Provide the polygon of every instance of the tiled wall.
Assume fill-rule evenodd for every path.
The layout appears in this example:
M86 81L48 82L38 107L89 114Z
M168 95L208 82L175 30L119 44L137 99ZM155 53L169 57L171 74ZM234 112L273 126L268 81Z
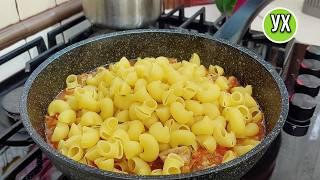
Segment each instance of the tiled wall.
M35 15L48 9L52 8L65 2L70 0L0 0L0 29L5 28L5 27ZM26 52L4 64L0 65L0 82L1 82L25 67L25 63L38 55L36 48L34 48ZM52 30L79 16L83 15L83 12L75 15L41 31L2 50L0 50L0 57L12 50L40 36L42 36L45 41L46 45L48 45L47 38L47 33ZM67 31L63 34L59 35L57 38L58 43L69 39L69 37L77 33L82 31L90 26L90 22L85 21Z

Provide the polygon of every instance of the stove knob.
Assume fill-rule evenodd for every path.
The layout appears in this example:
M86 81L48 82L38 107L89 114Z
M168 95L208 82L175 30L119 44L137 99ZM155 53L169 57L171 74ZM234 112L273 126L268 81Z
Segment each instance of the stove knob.
M307 134L310 124L310 119L304 121L300 121L293 118L289 116L288 117L283 127L283 130L288 134L294 136L303 136Z
M309 46L306 51L305 56L306 59L313 59L320 60L320 48L315 46Z
M297 77L295 85L295 89L294 89L296 93L302 93L307 94L313 97L315 97L318 95L320 88L320 78L317 77L312 75L306 74L302 74Z
M310 119L312 117L316 107L316 103L313 97L310 96L305 94L300 93L296 93L291 96L289 104L289 113L288 115L296 120L303 121Z
M320 62L319 60L311 59L304 59L301 63L300 65L299 74L308 74L313 75L319 78L320 78Z

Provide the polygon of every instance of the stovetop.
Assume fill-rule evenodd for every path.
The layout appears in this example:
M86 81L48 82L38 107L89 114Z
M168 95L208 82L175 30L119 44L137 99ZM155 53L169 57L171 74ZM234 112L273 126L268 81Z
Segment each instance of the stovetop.
M17 109L22 88L26 79L36 67L51 55L69 45L84 39L100 34L112 32L114 30L103 29L92 26L79 33L76 34L65 43L58 43L55 37L87 19L83 16L74 20L51 31L47 34L48 40L48 48L45 44L43 38L39 37L17 49L8 53L0 58L0 65L10 60L14 57L32 48L36 47L40 55L29 61L25 69L18 72L4 81L0 83L0 174L0 178L9 179L61 179L65 178L50 162L37 146L33 142L24 129ZM320 149L320 121L319 110L316 109L312 117L308 119L307 124L295 124L296 121L290 121L293 126L288 126L288 132L302 137L298 137L282 132L273 143L264 156L251 171L242 178L244 180L250 180L257 179L261 180L268 179L274 180L283 179L293 180L310 179L320 179L320 154L317 149ZM275 44L267 40L259 33L252 33L249 30L240 44L251 49L261 55L272 64L286 82L292 77L290 70L291 63L289 54L292 50L293 46L292 42L285 44ZM201 8L190 18L184 17L184 8L178 7L170 12L163 14L157 23L147 28L182 28L201 33L206 33L212 36L225 21L225 17L221 16L214 22L208 22L205 18L205 8ZM287 82L289 92L293 95L295 86ZM296 118L292 113L292 119ZM299 111L299 107L294 107Z

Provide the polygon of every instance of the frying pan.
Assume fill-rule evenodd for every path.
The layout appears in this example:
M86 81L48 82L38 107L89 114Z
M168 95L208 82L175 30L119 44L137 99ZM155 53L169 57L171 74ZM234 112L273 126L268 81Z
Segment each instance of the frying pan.
M250 0L236 12L212 38L212 36L179 30L136 30L112 33L99 36L77 43L62 50L48 59L35 70L26 82L20 105L22 119L25 127L33 139L40 147L45 154L51 159L55 166L71 179L131 179L135 178L146 179L162 178L171 179L237 179L244 175L261 157L280 132L286 118L288 110L288 96L286 88L280 77L272 67L259 56L247 49L235 44L242 37L249 24L260 8L270 1ZM157 56L175 57L181 59L188 59L193 52L199 53L204 65L216 64L222 66L225 70L227 75L235 75L242 84L251 84L254 89L253 95L259 103L265 115L266 125L266 137L254 149L242 156L227 163L203 170L185 174L155 177L120 174L101 170L84 165L65 157L50 146L45 140L44 117L49 104L65 85L65 79L70 74L78 74L89 71L99 66L118 61L123 56L129 58Z

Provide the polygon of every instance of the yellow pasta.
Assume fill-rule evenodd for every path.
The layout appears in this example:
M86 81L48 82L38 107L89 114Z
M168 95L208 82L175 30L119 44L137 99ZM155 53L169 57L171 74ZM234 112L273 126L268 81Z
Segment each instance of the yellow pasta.
M151 118L151 116L153 112L157 107L157 105L158 105L156 101L152 99L147 99L149 100L145 100L141 105L136 106L134 111L136 116L137 116L137 118L143 121L143 120L147 120L147 119Z
M96 129L84 126L82 130L83 134L82 132L81 141L81 147L84 148L89 148L94 146L99 140L100 139L98 130L96 130Z
M159 154L159 145L156 139L152 135L145 133L146 134L141 134L139 137L140 144L143 149L143 152L139 155L141 159L142 159L147 162L151 162L157 159L157 158Z
M164 92L164 91L161 81L153 81L147 85L147 89L149 93L152 97L152 98L158 102L161 102L162 100L162 95Z
M154 111L151 115L151 117L144 120L141 122L143 123L145 127L150 128L154 123L159 122L159 118L157 116L155 112Z
M169 143L170 139L170 132L168 127L167 126L163 126L162 123L158 122L156 123L154 123L149 129L149 133L160 143Z
M219 86L222 91L224 91L228 89L229 87L229 82L227 78L223 76L219 76L216 80L215 83Z
M181 173L181 169L180 168L184 165L184 161L183 160L179 155L172 153L170 153L165 160L163 167L163 174L166 175L175 174L179 174Z
M98 151L98 150L97 146L95 146L90 148L89 148L86 153L85 155L86 159L87 159L91 161L93 161L102 156L100 154Z
M254 99L253 97L246 93L244 95L244 104L249 108L254 107L258 107L257 103Z
M171 104L176 101L177 97L175 94L173 89L170 89L162 93L162 101L163 105L165 105L166 106Z
M229 150L224 154L223 158L222 163L224 163L232 160L236 158L236 155L233 151Z
M250 151L250 150L254 148L254 145L242 145L244 146L240 145L238 145L234 147L233 150L238 156L240 156Z
M212 153L215 152L216 148L216 141L213 136L207 135L200 135L196 137L197 140L201 146L208 150L208 152Z
M187 111L182 104L178 102L175 102L170 105L170 110L171 114L173 117L178 123L183 124L187 123L187 122L192 120L193 116L193 112L191 111Z
M153 81L162 80L164 78L164 74L163 70L160 65L159 65L155 63L153 63L151 68L149 72L149 81Z
M208 84L205 88L199 89L197 94L196 97L200 102L204 103L208 103L216 101L219 98L220 94L220 87L215 84Z
M77 76L72 74L73 75L69 75L66 79L66 82L67 88L74 88L79 86Z
M119 140L113 139L111 139L107 141L103 140L99 140L97 143L97 147L98 153L102 156L106 158L114 158L121 159L123 156L123 145Z
M243 104L244 98L243 94L237 91L236 91L232 93L230 97L231 97L230 99L230 103L232 106L239 105Z
M218 126L214 128L214 132L213 135L217 143L218 144L225 147L234 147L236 144L236 137L234 133L235 132L232 132L228 133L225 128L221 126Z
M197 86L194 82L190 81L186 81L185 83L185 87L183 88L183 92L182 94L183 98L187 100L192 98L196 95L198 91L198 87Z
M77 111L75 110L79 110L79 107L78 102L75 96L71 95L73 96L69 95L66 95L65 97L66 101L69 105L71 109Z
M128 160L128 166L130 171L135 173L139 175L149 175L151 173L151 169L149 165L144 161L141 159L137 157L133 157L133 158Z
M114 105L112 99L111 99L107 97L102 99L101 98L100 105L101 112L100 114L103 119L108 118L113 116L114 112Z
M179 96L183 96L184 90L184 81L179 81L171 85L170 89L173 89L174 91L174 95Z
M122 130L128 131L129 127L129 125L130 121L125 122L120 124L118 124L117 128L120 129L124 129Z
M156 114L162 123L165 123L168 119L169 121L170 116L171 116L169 107L168 106L160 105L162 106L158 106L156 110L155 109Z
M95 112L88 111L86 112L81 116L80 120L80 124L83 126L91 126L100 125L102 122L102 118Z
M114 97L114 101L113 101L116 108L121 109L119 110L124 110L128 109L133 101L133 97L132 94L126 95L122 95L116 94Z
M73 144L75 145L70 145L72 146L68 149L67 156L72 159L76 161L80 161L82 158L84 154L83 150L79 145Z
M117 112L115 116L118 121L122 123L123 122L129 121L129 111L127 110L123 110L118 112Z
M69 138L73 136L82 135L82 129L81 125L78 125L74 123L72 123L70 129L69 134L68 132L68 136Z
M176 130L170 133L170 143L171 147L176 147L181 145L190 146L194 147L196 149L197 147L196 138L194 134L190 131L186 130Z
M193 172L197 167L200 162L204 168L219 165L220 162L214 162L206 158L197 158L197 153L204 153L215 159L219 156L223 156L222 163L230 161L248 152L260 143L264 135L260 127L264 127L262 110L252 95L254 90L251 85L241 86L235 77L225 75L225 70L217 65L209 65L208 68L201 64L200 56L194 52L189 60L178 60L173 58L159 57L138 58L132 62L123 57L117 62L104 67L98 67L94 71L77 75L70 75L65 79L66 87L48 106L46 120L47 125L53 133L48 133L47 138L60 153L78 162L107 171L119 173L142 175L168 175ZM218 146L227 148L226 152L215 152Z
M213 120L213 127L221 126L221 127L225 128L227 124L227 123L226 119L222 116L219 116L214 119Z
M217 65L210 65L208 71L209 69L209 73L212 74L216 76L220 76L224 75L224 69L221 67Z
M143 102L146 100L152 99L152 98L148 92L147 91L145 86L144 86L140 88L133 94L133 99L134 101Z
M201 103L200 105L200 102L193 100L186 100L185 103L186 109L193 112L194 116L201 116L204 112L204 105L203 107ZM207 109L206 112L210 112L213 110L211 109Z
M61 122L68 124L74 123L76 120L76 115L75 111L74 111L70 109L69 109L67 110L66 110L60 113L58 117L58 121Z
M200 66L200 58L198 54L197 53L193 53L189 61L189 62L197 65Z
M245 119L246 120L246 124L247 123L251 122L252 118L252 114L250 112L249 108L244 105L240 105L236 107L241 113Z
M257 135L259 132L259 126L255 123L248 123L245 128L244 135L247 137L249 137Z
M160 152L167 150L171 148L170 144L164 143L159 143L159 148Z
M134 141L125 141L123 145L124 149L124 153L127 159L129 160L136 156L138 156L142 151L143 150L139 143L140 142Z
M68 136L69 130L69 126L66 124L62 122L58 122L53 132L51 139L51 141L55 142L59 142L59 141L64 139Z
M231 90L232 93L236 91L240 92L244 94L246 93L251 96L252 94L252 86L250 85L245 86L247 87L238 86L240 87L233 87Z
M257 107L253 107L248 110L250 111L252 118L252 122L258 122L262 121L263 117L263 115L259 108Z
M76 135L74 136L73 136L64 141L63 146L66 148L68 148L72 145L80 145L81 141L81 139L82 135Z
M48 111L49 116L52 116L57 113L60 113L66 110L71 109L71 108L67 102L62 100L54 100L49 104Z
M231 95L230 93L222 92L219 98L219 105L223 107L227 107L231 106Z
M237 134L238 135L240 135L244 134L245 128L245 120L241 112L236 108L232 108L234 107L231 108L227 111L225 116L226 118L229 122L231 130Z
M144 132L145 132L145 130L144 126L141 121L137 120L134 120L129 123L128 133L130 140L134 140L137 141L139 140L139 136Z
M111 137L113 137L113 138L121 140L122 142L123 143L130 140L128 133L123 129L120 128L116 129L113 133Z
M99 168L104 170L111 171L114 169L114 159L108 159L104 157L100 157L102 158L98 158L94 160L94 162L97 166Z
M213 103L204 103L203 105L202 103L204 115L208 116L209 118L214 119L218 116L220 115L220 111L217 105Z
M112 117L111 117L107 119L101 124L100 130L99 128L99 134L101 138L106 140L109 139L109 138L113 133L116 129L118 125L118 120L116 118Z
M213 133L214 122L207 116L206 115L203 119L198 121L193 124L191 130L192 128L192 132L196 135L212 135Z

